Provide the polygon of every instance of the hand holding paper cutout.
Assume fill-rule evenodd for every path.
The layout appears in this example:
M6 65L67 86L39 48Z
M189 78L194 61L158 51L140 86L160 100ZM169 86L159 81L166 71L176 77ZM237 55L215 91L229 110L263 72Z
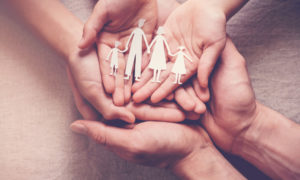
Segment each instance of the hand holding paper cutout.
M224 12L210 3L205 1L189 0L174 10L168 18L164 26L166 33L166 38L172 52L180 46L186 46L186 55L191 58L192 62L188 61L185 61L186 73L180 80L184 82L194 75L198 71L198 79L201 87L207 89L209 76L219 56L225 45L226 39L226 33L225 29L226 23L226 17ZM177 79L175 75L171 73L175 59L171 58L173 62L168 62L166 70L162 72L160 78L162 82L161 84L155 83L151 83L151 75L149 79L149 70L145 70L142 77L141 82L135 84L132 89L135 94L134 94L133 98L135 102L142 102L151 96L151 100L153 103L157 103L166 97L180 85L172 83Z
M90 17L84 27L83 38L78 46L81 48L86 48L96 42L98 49L98 53L103 84L106 92L113 95L113 101L115 105L121 106L129 102L131 94L131 80L127 81L124 81L125 68L127 57L119 52L118 59L118 71L116 72L116 76L111 76L111 67L110 62L105 60L114 46L115 41L120 41L121 43L118 49L124 50L127 42L133 30L137 28L140 19L145 19L145 23L142 29L145 33L145 37L149 42L152 37L152 34L157 24L157 6L156 1L150 0L107 0L100 0L96 5L91 16Z

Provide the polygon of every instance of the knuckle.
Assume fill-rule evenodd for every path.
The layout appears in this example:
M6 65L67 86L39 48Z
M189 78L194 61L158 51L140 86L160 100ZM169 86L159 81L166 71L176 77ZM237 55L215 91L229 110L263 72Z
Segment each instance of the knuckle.
M93 83L86 85L85 89L87 89L87 91L85 93L86 100L87 99L90 101L95 101L93 100L97 99L98 95L100 91L99 89L100 89L98 84L94 83Z
M102 114L103 118L107 120L113 120L114 116L114 113L113 113L109 111L104 111Z

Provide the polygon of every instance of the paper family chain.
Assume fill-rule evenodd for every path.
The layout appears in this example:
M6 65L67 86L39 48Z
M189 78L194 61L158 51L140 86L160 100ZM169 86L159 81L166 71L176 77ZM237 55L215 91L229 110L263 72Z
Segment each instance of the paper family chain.
M129 38L123 51L118 48L121 43L117 41L115 42L115 46L109 53L106 59L107 61L111 60L110 66L111 70L110 74L116 76L117 71L118 67L118 53L124 53L128 51L129 44L131 41L128 58L125 71L125 79L129 79L132 73L133 67L135 64L135 80L140 81L141 74L142 60L142 51L143 41L146 43L147 53L151 54L150 53L151 48L153 47L152 55L148 67L153 70L153 77L152 82L160 82L159 78L161 71L166 69L166 65L167 61L165 51L165 46L169 56L177 56L171 72L175 74L175 79L174 83L182 84L180 80L182 75L186 74L185 62L183 61L186 59L190 61L193 60L184 53L185 47L181 46L178 48L178 52L174 54L171 53L169 46L164 36L164 31L163 27L158 27L157 34L149 46L145 34L142 28L145 21L144 19L140 19L138 23L138 27L134 29Z

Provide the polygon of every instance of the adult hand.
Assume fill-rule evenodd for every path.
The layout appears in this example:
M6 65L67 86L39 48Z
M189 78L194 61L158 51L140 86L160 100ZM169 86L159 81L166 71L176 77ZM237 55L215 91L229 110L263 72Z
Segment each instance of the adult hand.
M221 59L212 77L211 84L211 98L209 102L208 109L204 116L203 121L204 126L216 144L225 150L231 152L236 139L240 137L252 124L258 112L257 103L256 105L255 97L247 71L245 60L237 50L231 40L228 39L224 50L221 56Z
M96 5L92 14L84 27L83 38L79 45L80 48L85 48L89 46L97 40L98 52L103 83L106 92L113 95L114 104L121 106L129 102L131 95L131 86L132 82L131 79L124 82L124 76L126 60L125 56L119 52L118 69L115 77L111 75L111 71L110 62L106 60L110 52L115 46L115 42L118 41L122 44L118 47L121 51L127 48L125 46L132 32L138 25L139 19L145 19L145 23L142 29L144 31L148 41L152 38L152 34L157 24L157 8L156 1L150 0L121 0L123 1L115 0L100 0Z
M187 158L189 158L203 149L213 146L206 132L198 125L186 125L174 123L160 122L144 122L137 124L131 129L127 129L106 125L104 123L93 121L75 121L70 127L74 131L88 136L92 139L103 145L104 145L117 154L122 158L126 160L144 165L153 166L164 168L170 168Z
M208 78L216 62L219 55L224 47L226 39L226 33L225 29L226 23L226 15L219 7L207 1L189 0L174 10L168 18L164 26L166 32L165 36L172 52L174 54L179 46L185 46L187 50L185 52L193 61L185 61L186 69L186 73L182 78L182 82L184 82L194 75L198 71L198 79L202 88L205 90L202 91L208 92L207 88ZM178 84L174 84L175 75L170 73L176 58L172 58L173 62L169 62L166 70L162 72L160 78L162 82L161 84L151 82L152 71L147 68L143 74L141 82L137 83L133 86L134 95L133 98L135 102L141 102L151 96L151 101L155 103L160 101L178 87Z
M69 73L69 77L71 81L71 85L75 99L76 104L79 110L85 119L90 120L95 120L99 119L99 111L106 120L120 119L129 123L133 123L135 120L135 118L142 120L146 120L169 121L176 122L183 121L185 117L183 112L177 107L168 103L163 103L156 106L145 104L140 104L138 105L132 102L131 102L124 107L119 107L114 105L111 96L105 93L104 89L102 85L102 81L99 67L99 63L96 51L92 48L85 50L81 50L76 48L70 57L68 61Z

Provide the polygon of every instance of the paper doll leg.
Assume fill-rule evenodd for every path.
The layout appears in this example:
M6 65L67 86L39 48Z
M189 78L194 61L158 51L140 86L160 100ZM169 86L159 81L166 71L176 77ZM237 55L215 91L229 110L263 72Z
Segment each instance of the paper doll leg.
M178 77L178 73L175 73L175 79L173 83L176 84L177 82Z
M138 52L137 54L136 52L136 56L135 71L135 79L136 81L140 81L141 74L142 60L142 54Z
M157 70L156 81L156 82L160 82L158 83L162 82L160 80L159 81L160 77L161 70Z
M178 84L182 84L181 81L181 74L178 74Z
M153 69L153 77L151 81L154 82L156 82L156 79L155 81L156 77L156 71L158 70Z
M124 79L128 80L130 78L132 71L134 61L135 57L135 53L131 51L130 52L128 58L128 60L126 66L125 73L126 77Z
M113 75L114 69L114 67L111 67L111 70L110 75Z
M118 75L117 74L117 72L118 68L116 66L114 69L114 76Z

